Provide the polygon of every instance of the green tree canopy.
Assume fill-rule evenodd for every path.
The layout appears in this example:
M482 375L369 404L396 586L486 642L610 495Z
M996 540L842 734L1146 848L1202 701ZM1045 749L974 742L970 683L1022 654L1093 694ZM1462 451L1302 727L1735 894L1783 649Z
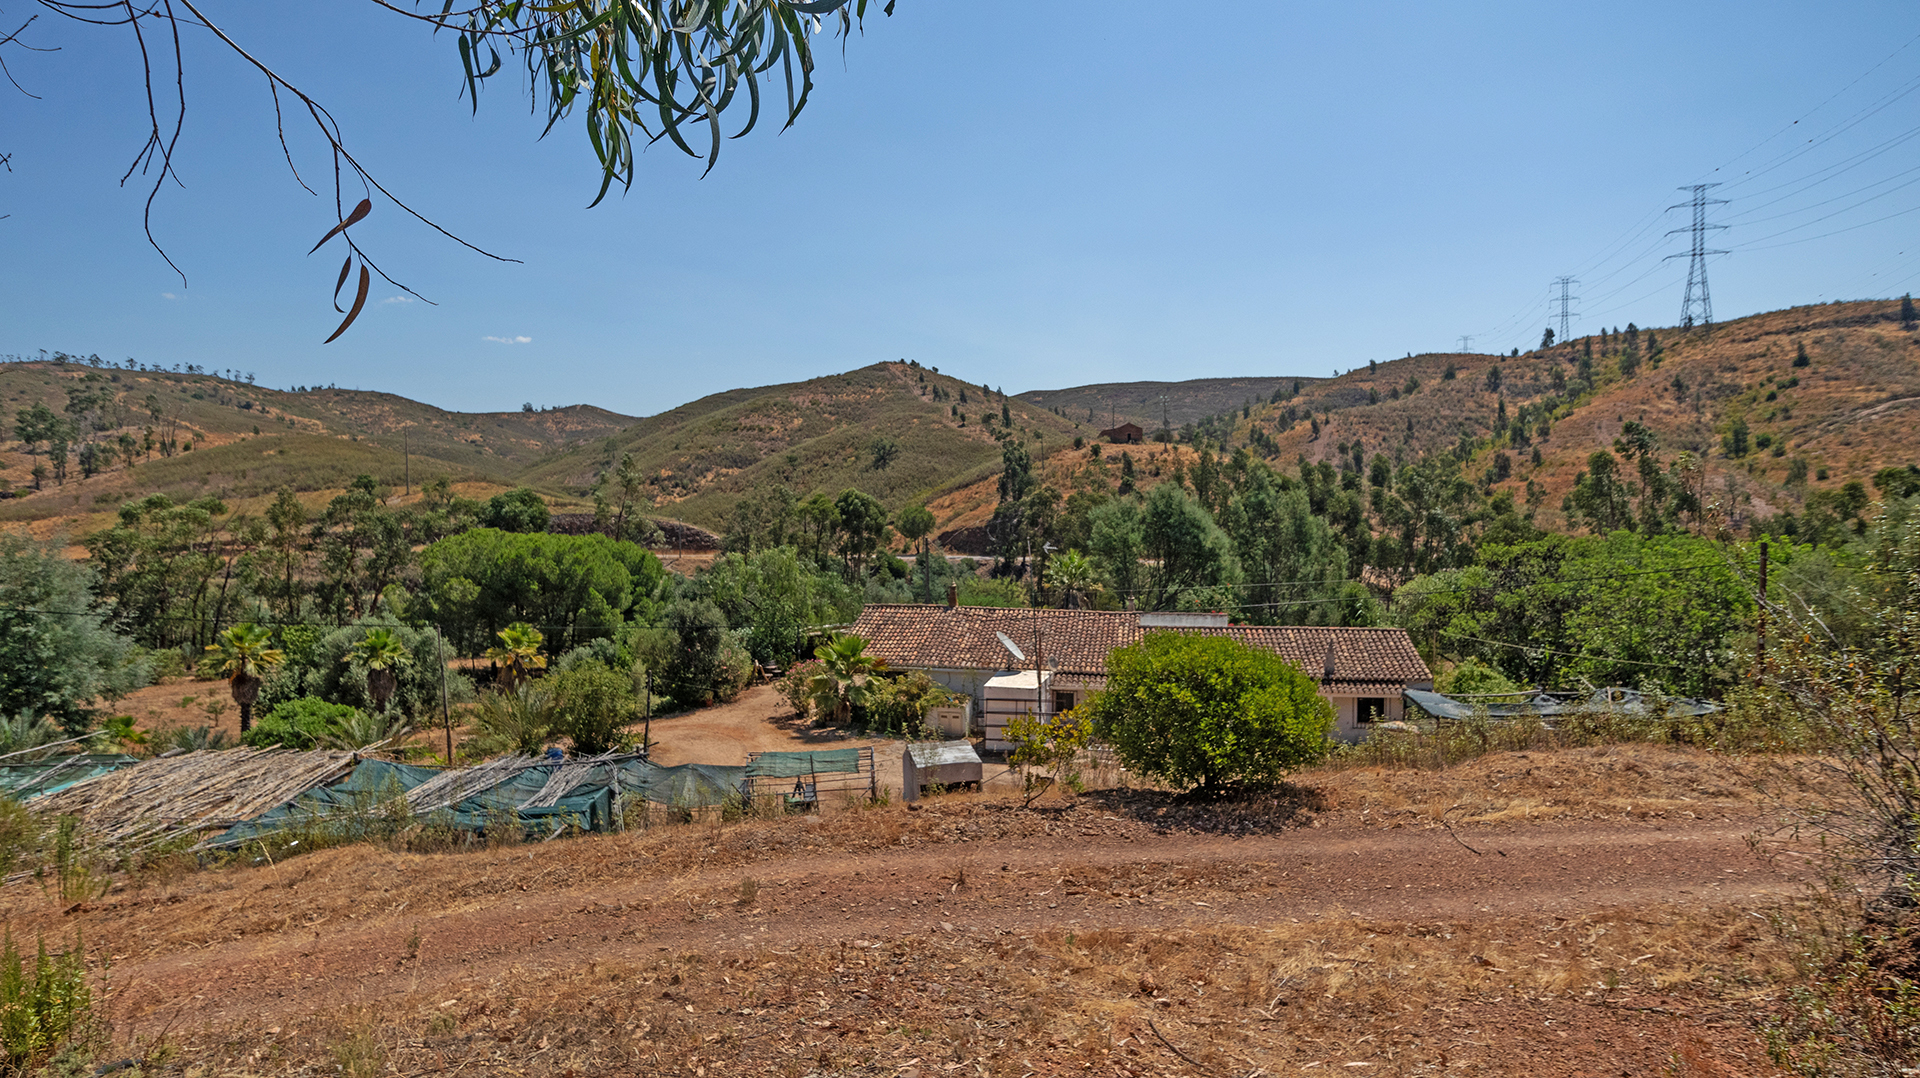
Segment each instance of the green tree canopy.
M496 494L487 501L480 515L480 524L485 527L516 533L537 533L547 531L551 518L551 512L542 497L530 488L522 487Z
M1112 743L1127 766L1170 783L1212 793L1229 784L1268 782L1322 757L1333 719L1332 705L1304 673L1271 652L1217 636L1157 632L1108 656L1108 683L1087 702L1098 736Z
M595 638L616 636L628 617L652 621L665 599L666 572L652 553L637 545L599 535L517 534L484 527L437 541L420 554L421 590L413 609L441 627L461 655L475 655L492 644L495 633L516 621L532 623L544 633L554 654L562 653Z
M136 652L133 640L114 631L103 616L91 612L93 572L65 558L56 550L12 533L0 533L0 716L24 715L52 720L73 737L85 731L96 716L95 702L114 699L149 683L150 667Z

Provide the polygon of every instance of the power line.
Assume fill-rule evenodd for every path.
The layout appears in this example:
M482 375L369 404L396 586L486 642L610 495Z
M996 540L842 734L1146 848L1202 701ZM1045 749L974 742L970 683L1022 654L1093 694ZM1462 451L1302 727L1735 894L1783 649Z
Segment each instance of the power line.
M1692 191L1690 203L1677 204L1668 209L1691 207L1693 223L1687 228L1671 230L1668 235L1690 231L1692 238L1688 276L1682 311L1681 328L1690 328L1696 324L1694 313L1697 305L1700 315L1699 323L1706 326L1712 325L1712 309L1706 271L1706 256L1710 254L1725 254L1729 252L1709 249L1704 245L1708 229L1725 229L1726 225L1709 225L1706 220L1706 208L1710 205L1728 203L1726 199L1707 199L1706 192L1720 183L1688 185L1679 189ZM1665 257L1670 259L1682 256L1674 253Z

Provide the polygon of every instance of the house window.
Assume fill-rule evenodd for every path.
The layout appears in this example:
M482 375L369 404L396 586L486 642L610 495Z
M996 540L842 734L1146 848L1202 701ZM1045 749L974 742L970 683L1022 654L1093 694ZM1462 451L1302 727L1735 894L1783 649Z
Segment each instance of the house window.
M1387 702L1385 698L1358 698L1356 709L1357 722L1363 724L1384 720L1387 715Z
M1055 714L1063 713L1072 709L1076 706L1077 693L1072 692L1055 692L1053 698Z

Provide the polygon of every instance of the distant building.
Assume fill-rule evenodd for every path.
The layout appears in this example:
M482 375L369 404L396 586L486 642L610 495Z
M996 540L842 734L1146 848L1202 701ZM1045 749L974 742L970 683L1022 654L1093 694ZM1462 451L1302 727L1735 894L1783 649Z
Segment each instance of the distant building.
M972 697L973 719L985 728L988 748L1004 748L1004 726L1010 713L1036 710L1043 716L1072 708L1105 683L1109 653L1157 631L1220 635L1275 652L1304 671L1335 706L1335 738L1350 742L1363 740L1372 722L1403 718L1405 690L1431 690L1434 678L1404 630L1395 628L1230 625L1226 614L996 608L950 605L870 604L850 630L868 641L867 653L885 660L891 670L921 670L941 685ZM995 634L1005 634L1026 657L1017 661ZM1044 664L1045 677L1036 677L1035 662Z
M1145 433L1144 429L1136 424L1129 422L1099 432L1099 436L1105 438L1112 444L1138 444L1142 442Z

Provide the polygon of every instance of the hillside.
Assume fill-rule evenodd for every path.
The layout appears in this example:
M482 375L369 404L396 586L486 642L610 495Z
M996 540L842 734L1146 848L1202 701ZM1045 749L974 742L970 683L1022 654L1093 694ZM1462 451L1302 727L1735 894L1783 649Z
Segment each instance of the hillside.
M158 490L184 496L260 497L283 484L308 493L336 490L362 471L396 487L447 475L478 493L524 482L562 499L581 498L625 453L634 455L660 514L720 530L731 507L749 492L783 484L801 496L858 486L893 508L928 500L943 532L984 521L995 500L1001 406L1062 492L1118 480L1114 457L1071 446L1117 418L1157 429L1161 397L1173 426L1293 469L1300 456L1316 462L1384 453L1402 460L1465 446L1468 474L1534 508L1541 527L1564 528L1559 504L1594 451L1610 447L1630 419L1652 430L1663 462L1691 453L1694 483L1721 522L1737 530L1782 511L1800 512L1809 494L1920 459L1911 406L1920 399L1920 338L1899 323L1897 301L1873 301L1794 308L1744 317L1706 329L1639 331L1633 360L1622 364L1622 336L1581 338L1526 355L1428 354L1373 364L1329 380L1280 377L1117 383L1028 392L1012 397L910 364L886 363L805 381L724 391L640 420L584 405L535 412L455 413L386 393L322 388L286 393L208 374L125 370L51 361L0 365L0 429L11 435L19 413L39 401L62 413L73 389L100 395L111 435L126 434L143 447L90 479L70 465L66 482L0 502L0 522L104 515L130 496ZM1152 445L1132 450L1145 488L1192 450ZM21 493L36 461L18 442L0 442L0 479ZM146 431L174 435L182 448L170 458L143 446ZM1492 438L1502 404L1526 435ZM1731 431L1745 422L1749 452L1731 453ZM891 459L876 459L875 441L893 443Z
M532 412L456 413L387 393L321 388L289 393L211 374L117 369L74 362L46 361L0 365L0 430L13 437L20 415L39 403L64 418L76 392L93 398L87 411L106 442L126 436L135 447L131 467L124 453L88 478L77 461L69 464L64 484L49 476L37 492L31 490L33 466L48 462L15 440L0 441L0 478L21 496L0 503L0 520L32 521L109 509L131 496L159 491L190 498L208 494L245 499L286 485L303 492L339 489L356 474L366 473L397 487L442 476L506 487L525 467L568 446L607 437L635 421L590 405ZM177 446L171 456L158 443L171 437Z
M1097 384L1053 390L1031 390L1018 394L1017 398L1047 409L1059 409L1067 417L1100 429L1131 421L1150 431L1160 429L1163 418L1176 429L1210 415L1221 414L1251 404L1265 403L1280 387L1290 388L1297 382L1305 386L1318 384L1322 378L1262 377L1199 379L1175 382L1151 381Z
M892 361L812 380L716 394L635 424L623 434L559 454L522 474L542 489L582 491L630 452L648 479L648 493L662 514L713 529L723 528L728 510L748 492L782 484L803 496L858 487L895 509L992 476L999 466L1002 450L990 431L999 428L1003 403L1015 429L1043 454L1093 432L1091 426L1058 417L1042 407L918 367ZM875 440L894 442L898 453L890 462L876 463Z
M1303 454L1312 462L1336 458L1342 444L1404 457L1492 435L1503 396L1510 416L1556 404L1524 441L1506 437L1477 447L1467 470L1480 476L1505 452L1512 464L1511 478L1492 484L1524 502L1531 482L1542 527L1564 528L1559 504L1594 451L1612 446L1629 419L1652 429L1663 461L1687 452L1698 462L1697 487L1730 527L1803 507L1809 493L1869 478L1880 468L1920 461L1920 435L1910 421L1912 404L1920 402L1920 336L1898 322L1898 301L1870 301L1795 308L1758 314L1691 331L1655 328L1660 353L1623 366L1610 341L1583 337L1519 357L1432 354L1383 363L1307 388L1298 400L1255 409L1250 419L1236 422L1233 441L1254 440L1269 458L1289 465ZM1592 345L1592 389L1582 394L1556 389L1556 381L1578 383L1579 364ZM1724 443L1737 422L1748 425L1749 450L1737 455ZM1304 417L1311 412L1322 416L1318 436ZM1489 388L1489 372L1499 367L1499 391ZM1808 364L1793 366L1803 344ZM1796 478L1795 460L1804 461L1804 479Z
M1094 399L1098 392L1139 402L1166 392L1175 427L1191 422L1231 449L1244 447L1288 473L1302 456L1312 463L1350 458L1354 447L1406 461L1470 441L1466 472L1484 482L1505 453L1512 473L1487 489L1509 491L1548 530L1567 529L1560 502L1595 451L1612 447L1629 419L1652 429L1663 462L1690 453L1697 467L1692 480L1717 521L1737 532L1782 511L1801 512L1810 494L1869 478L1881 468L1920 462L1920 432L1910 420L1920 397L1920 334L1900 325L1898 301L1863 301L1770 311L1691 331L1652 327L1660 352L1623 372L1614 336L1572 339L1549 350L1514 356L1435 353L1378 363L1332 379L1303 379L1300 395L1287 398L1293 379L1267 380L1283 386L1282 401L1259 400L1242 416L1242 398L1221 384L1255 388L1260 379L1122 384L1024 394L1052 402ZM993 478L951 489L932 505L942 533L984 522L996 501ZM1099 468L1090 450L1050 453L1042 474L1063 493L1115 481L1116 468ZM1192 450L1150 444L1129 450L1140 466L1138 486L1148 489L1178 461L1193 462ZM1503 397L1511 421L1531 413L1525 445L1513 437L1492 438ZM1749 451L1734 457L1723 442L1739 420L1748 426ZM1579 392L1579 364L1589 345L1595 349L1590 390ZM1499 390L1488 388L1492 369L1499 368ZM1803 343L1808 365L1792 365Z

